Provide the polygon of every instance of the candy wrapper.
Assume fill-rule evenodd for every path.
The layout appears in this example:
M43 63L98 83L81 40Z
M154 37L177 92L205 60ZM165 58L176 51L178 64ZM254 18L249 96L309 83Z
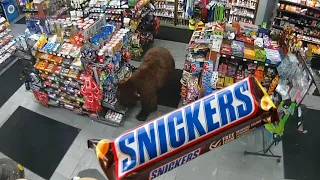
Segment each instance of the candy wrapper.
M262 87L252 76L228 87L205 97L156 119L148 122L124 133L114 140L89 140L87 145L95 150L98 160L102 168L109 180L132 179L153 179L182 165L196 158L201 155L233 140L266 123L274 122L279 120L277 110L274 104Z

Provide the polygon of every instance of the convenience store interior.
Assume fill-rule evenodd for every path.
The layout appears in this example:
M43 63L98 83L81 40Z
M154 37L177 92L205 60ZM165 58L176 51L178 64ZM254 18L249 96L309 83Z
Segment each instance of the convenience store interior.
M87 139L113 139L125 132L146 122L137 121L136 116L141 108L140 103L127 111L120 126L116 127L94 121L86 116L80 116L64 108L52 107L48 108L36 101L33 94L27 91L23 81L19 81L21 70L29 63L18 58L14 58L6 66L1 68L0 74L1 90L0 101L2 105L0 109L0 129L6 124L6 129L0 132L1 140L7 139L4 145L9 147L0 149L0 158L15 159L7 155L10 150L10 141L15 140L32 145L28 147L21 147L15 144L13 154L21 154L17 158L28 163L24 167L25 177L30 180L40 180L44 179L57 180L67 180L79 176L87 176L101 180L107 179L97 160L96 155L92 149L88 149ZM262 127L209 152L180 167L176 168L157 178L165 180L189 180L200 179L223 180L269 180L292 179L313 179L318 176L314 163L319 164L320 160L316 153L320 148L317 138L319 134L317 118L318 111L320 111L320 97L315 95L306 95L301 104L307 107L306 113L303 118L308 120L304 124L306 132L302 133L297 132L296 118L292 118L285 130L285 142L280 141L270 149L274 155L282 156L278 163L277 158L244 155L244 151L257 152L266 148L262 138L264 132ZM177 28L171 25L160 25L160 29L150 47L163 47L170 51L175 61L175 69L181 74L185 67L187 51L193 31L183 28ZM283 24L272 24L273 18L277 17L277 3L284 0L269 1L260 0L256 11L255 24L261 24L269 21L269 26L277 28ZM158 110L149 115L147 121L155 119L183 106L181 101L177 107L158 105ZM15 23L25 16L21 14L10 23L11 34L15 38L24 33L27 25ZM313 69L313 78L316 88L320 88L320 78L317 74L316 69ZM66 130L62 132L46 131L46 126L56 126ZM3 135L10 132L19 132L21 129L21 134L8 138L1 137ZM142 62L132 60L128 63L138 68ZM286 156L290 157L297 156L287 161L288 167L283 163ZM42 152L42 148L46 149L45 146L49 146L51 151ZM295 151L290 152L290 147L299 146ZM287 143L287 151L283 150L283 143ZM30 120L30 124L26 122L22 123L24 119ZM320 7L313 7L318 8L320 13Z

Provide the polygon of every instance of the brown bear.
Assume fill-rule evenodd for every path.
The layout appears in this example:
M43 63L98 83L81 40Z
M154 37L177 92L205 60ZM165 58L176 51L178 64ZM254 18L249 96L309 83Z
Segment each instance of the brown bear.
M143 62L138 69L134 71L130 77L119 82L116 95L118 100L117 107L119 107L119 104L126 107L130 107L134 106L139 99L141 103L141 109L140 113L136 116L137 120L141 121L145 121L150 113L157 110L157 90L162 87L170 80L173 75L173 72L175 68L175 63L173 58L171 54L167 49L160 47L156 47L148 50L143 58Z

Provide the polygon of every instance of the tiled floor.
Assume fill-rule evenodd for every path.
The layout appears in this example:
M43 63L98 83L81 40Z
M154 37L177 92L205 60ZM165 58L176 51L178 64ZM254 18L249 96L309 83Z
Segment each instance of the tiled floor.
M257 151L262 148L260 131L255 131L224 146L206 154L158 178L165 180L193 180L202 177L199 179L224 180L235 180L282 179L283 175L282 169L282 163L277 163L276 160L251 156L243 156L243 150ZM76 115L69 111L59 108L45 108L34 101L33 96L30 92L26 92L23 85L9 100L0 110L0 126L5 122L18 106L21 106L53 119L81 129L81 131L62 160L51 179L54 180L60 180L69 179L73 177L83 170L92 168L97 169L101 172L100 168L96 159L94 152L86 148L86 140L92 138L106 138L111 139L116 137L124 131L142 124L133 117L138 113L139 107L129 110L122 126L117 128L97 123L92 121L86 117ZM160 40L155 40L155 46L163 46L170 50L176 61L176 67L182 70L186 52L186 44ZM159 107L157 112L153 113L148 119L152 119L166 113L170 112L173 108ZM32 172L27 170L26 177L33 180L43 179ZM282 154L281 144L274 149L275 154ZM137 67L140 63L133 62Z
M283 163L277 163L275 159L265 158L254 156L244 156L242 151L257 151L262 149L261 131L257 130L202 156L158 178L160 180L193 180L197 179L206 180L278 180L283 179ZM34 101L33 96L30 92L26 92L23 85L8 101L0 110L0 127L15 110L19 105L30 110L64 123L81 129L81 131L73 143L53 175L51 180L66 180L73 177L83 170L88 169L97 169L102 172L96 159L94 152L86 148L86 140L92 138L106 138L111 139L116 137L123 132L142 123L134 119L134 116L138 113L139 107L131 108L125 117L124 124L120 127L116 128L91 121L89 118L77 115L67 110L60 108L45 108ZM176 68L182 69L186 53L187 44L160 40L155 40L155 46L163 46L170 50L176 61ZM150 115L149 119L153 119L174 109L166 107L159 107L157 112ZM307 97L306 102L311 108L320 109L319 101L312 97ZM26 177L32 180L39 180L43 178L26 169ZM275 154L282 155L282 145L280 144L272 149ZM131 62L138 67L139 62ZM21 25L13 25L18 29ZM0 153L0 158L5 156Z

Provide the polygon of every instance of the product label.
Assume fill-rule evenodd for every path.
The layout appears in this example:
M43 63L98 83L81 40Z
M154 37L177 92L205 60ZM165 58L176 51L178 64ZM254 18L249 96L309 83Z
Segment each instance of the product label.
M234 133L232 133L222 138L223 142L223 144L229 143L230 142L234 140L235 138Z
M196 143L232 127L249 119L254 116L258 109L258 106L251 92L251 79L248 78L244 80L226 88L216 93L209 95L204 98L154 120L121 135L114 141L113 147L116 160L116 171L117 179L138 170L156 161L171 155ZM222 140L229 142L236 137L232 134ZM219 146L219 142L218 144L212 144L212 146Z
M200 153L201 149L200 148L176 159L166 164L155 169L151 171L149 179L155 179L155 178L164 174L186 163L198 157Z
M240 129L235 131L235 132L230 133L229 135L225 136L220 139L216 141L212 142L209 148L209 150L212 150L228 143L256 129L256 127L261 125L263 121L259 120L254 123L250 125L248 125Z

